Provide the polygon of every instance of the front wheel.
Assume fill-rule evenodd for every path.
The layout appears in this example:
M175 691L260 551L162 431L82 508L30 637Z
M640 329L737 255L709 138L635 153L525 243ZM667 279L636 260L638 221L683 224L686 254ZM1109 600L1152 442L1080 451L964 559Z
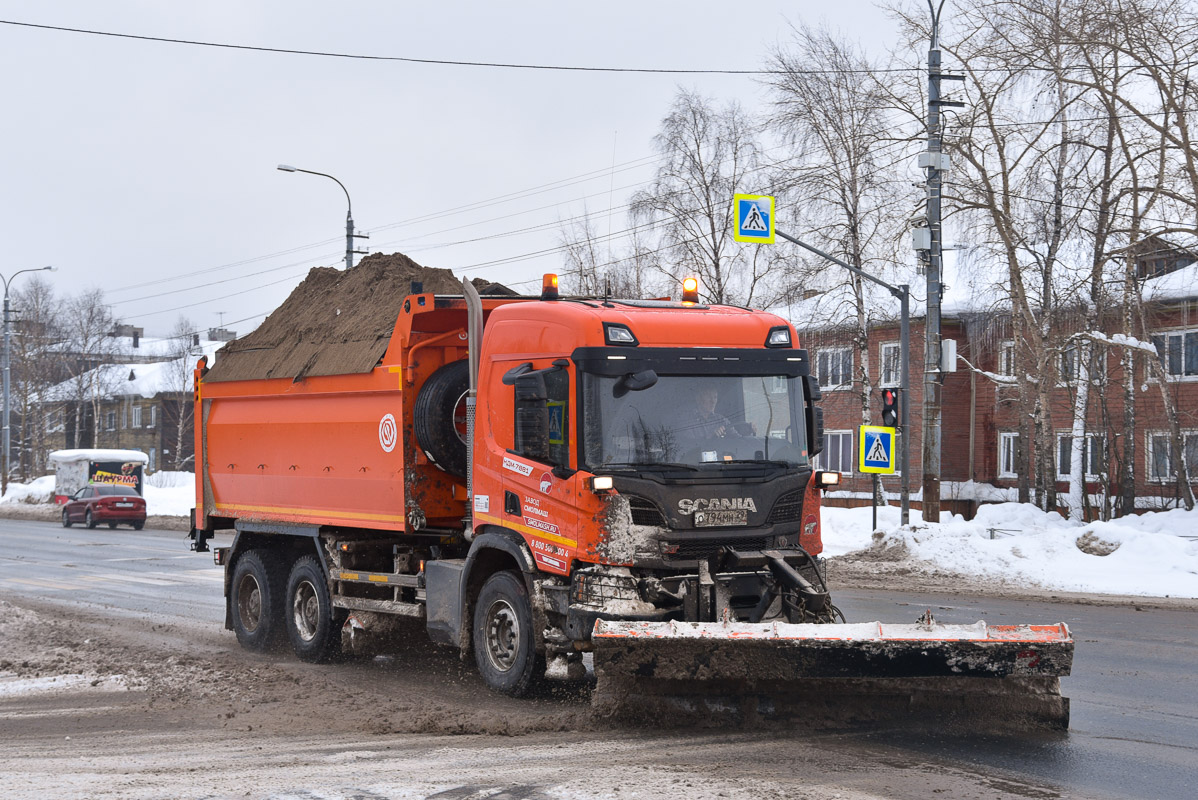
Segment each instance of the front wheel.
M62 526L65 528L70 528L73 524L69 517L68 511L65 507L62 512Z
M478 597L473 616L473 646L476 662L486 684L492 689L514 696L521 696L527 692L532 684L538 663L533 632L532 612L525 583L516 572L504 571L494 574L486 581Z
M339 654L341 642L341 624L345 615L333 609L326 579L323 571L313 556L303 556L296 561L292 568L287 584L285 616L287 631L296 655L303 661L318 663L333 659Z
M244 649L256 652L263 652L272 648L281 636L283 628L282 599L284 588L281 571L272 553L249 550L239 557L232 576L229 601L234 630L238 641Z

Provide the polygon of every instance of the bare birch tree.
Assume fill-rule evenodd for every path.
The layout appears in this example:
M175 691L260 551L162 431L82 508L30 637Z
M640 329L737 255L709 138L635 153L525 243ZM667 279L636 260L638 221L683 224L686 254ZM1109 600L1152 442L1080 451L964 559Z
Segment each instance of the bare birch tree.
M50 406L43 401L43 391L60 378L60 359L52 347L60 338L60 303L51 284L35 274L13 293L13 307L16 318L12 340L13 400L20 424L17 442L18 463L22 479L27 481L47 466L49 415Z
M903 212L914 200L905 189L911 188L894 166L911 158L905 145L912 139L895 135L889 95L880 85L869 61L853 45L825 30L796 26L790 47L776 50L771 60L775 74L770 80L774 127L796 151L787 168L787 189L804 200L804 234L838 257L860 270L887 277L899 259L898 247L909 221ZM871 370L868 331L878 320L877 292L859 276L820 261L813 269L834 275L834 283L847 285L853 295L852 324L856 366L854 383L860 397L862 425L871 425L871 400L880 376ZM813 63L823 67L816 73L809 68ZM877 502L884 504L879 483Z
M700 296L709 302L743 305L769 305L780 295L776 273L770 271L780 258L775 248L734 242L733 194L738 193L768 193L769 179L762 167L756 132L750 117L734 102L720 108L696 93L684 90L679 93L654 142L661 159L653 185L635 194L631 206L634 222L651 223L662 250L661 266L678 281L690 274L700 279Z

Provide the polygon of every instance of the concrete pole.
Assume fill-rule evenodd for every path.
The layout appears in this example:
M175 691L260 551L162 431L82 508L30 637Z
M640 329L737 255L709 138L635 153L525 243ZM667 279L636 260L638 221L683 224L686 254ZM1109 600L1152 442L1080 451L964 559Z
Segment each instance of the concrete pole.
M10 315L10 303L8 285L6 280L3 305L3 403L3 474L0 478L0 495L7 492L10 469L10 366L11 342Z
M941 153L940 112L940 50L938 38L939 10L933 10L930 48L928 54L928 81L927 150L929 154L926 177L927 211L930 233L930 249L926 272L927 310L925 328L925 344L922 443L922 507L924 521L938 522L940 509L941 447L941 384L940 380L941 326L941 272L942 258L941 199L942 181L937 156Z

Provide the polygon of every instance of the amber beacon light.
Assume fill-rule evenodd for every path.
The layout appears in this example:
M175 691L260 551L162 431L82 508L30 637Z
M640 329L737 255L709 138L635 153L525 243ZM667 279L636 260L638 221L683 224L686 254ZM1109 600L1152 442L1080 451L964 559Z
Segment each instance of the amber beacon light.
M558 280L558 275L550 273L545 273L543 277L541 300L555 300L559 299Z
M682 302L689 303L699 303L698 290L698 283L697 278L692 277L688 277L683 280Z

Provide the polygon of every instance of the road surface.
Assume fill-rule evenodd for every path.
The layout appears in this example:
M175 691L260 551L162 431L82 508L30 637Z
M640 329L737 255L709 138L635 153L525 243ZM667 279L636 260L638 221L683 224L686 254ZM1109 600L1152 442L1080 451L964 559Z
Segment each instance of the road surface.
M5 797L500 798L700 797L765 798L1190 798L1198 748L1198 625L1193 607L1161 607L1149 601L1097 604L952 593L923 594L840 589L834 595L849 619L913 620L927 608L945 622L1068 622L1078 640L1073 675L1062 682L1073 709L1071 730L1065 735L1006 738L919 735L897 730L651 730L622 728L591 717L585 690L547 691L528 701L496 696L452 652L429 645L418 627L405 651L372 661L317 667L280 655L256 656L242 652L224 626L221 574L208 555L190 553L180 532L63 528L50 523L0 520L0 783Z

